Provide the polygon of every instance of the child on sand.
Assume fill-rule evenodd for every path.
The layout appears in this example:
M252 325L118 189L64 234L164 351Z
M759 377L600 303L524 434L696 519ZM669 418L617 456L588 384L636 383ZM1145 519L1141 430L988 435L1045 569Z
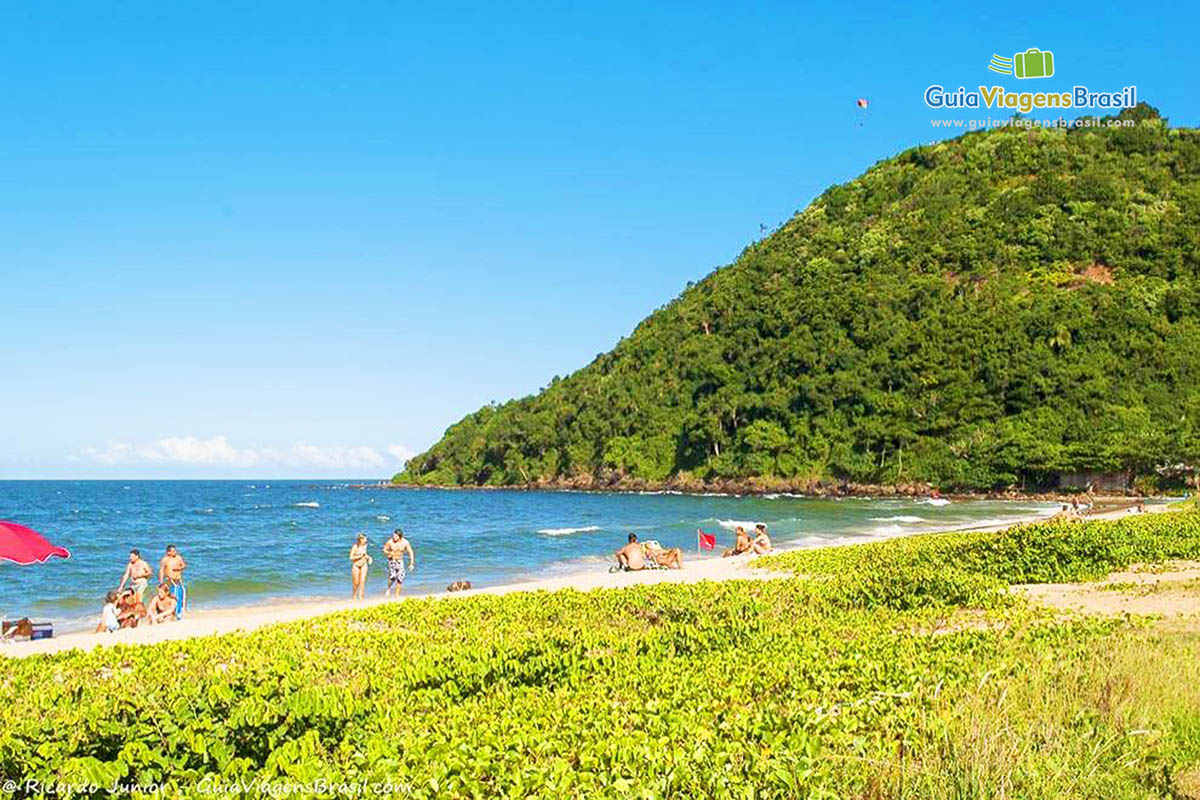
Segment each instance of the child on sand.
M105 598L105 603L102 609L101 621L97 627L96 633L101 633L106 631L111 633L116 631L120 628L120 624L116 602L118 597L116 591L109 591Z

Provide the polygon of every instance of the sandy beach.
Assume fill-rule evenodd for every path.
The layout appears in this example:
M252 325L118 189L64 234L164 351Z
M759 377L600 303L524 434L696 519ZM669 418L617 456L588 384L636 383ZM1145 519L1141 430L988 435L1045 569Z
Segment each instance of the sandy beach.
M682 583L744 579L771 579L789 576L754 568L754 556L724 558L709 556L701 557L687 553L681 570L656 570L613 574L598 564L595 572L583 572L481 588L463 592L404 596L397 598L376 597L358 601L349 599L303 600L224 608L190 610L184 620L117 631L113 633L71 632L50 639L0 644L0 656L21 657L123 644L146 644L257 629L264 626L310 618L330 613L410 600L416 598L455 598L481 594L497 595L525 591L553 591L570 588L581 591L665 582ZM1112 519L1131 513L1126 506L1091 515L1089 519ZM1166 511L1167 503L1156 503L1146 507L1149 512ZM998 530L1005 526L964 527L957 530ZM911 536L936 531L914 531ZM1031 514L1027 521L1043 518Z

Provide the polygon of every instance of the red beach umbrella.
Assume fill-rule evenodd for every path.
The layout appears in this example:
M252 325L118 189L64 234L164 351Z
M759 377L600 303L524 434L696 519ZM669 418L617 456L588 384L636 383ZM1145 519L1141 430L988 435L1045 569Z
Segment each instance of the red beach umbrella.
M35 531L24 526L9 521L0 521L0 559L6 559L21 565L26 565L45 562L52 556L69 559L71 553L65 548L53 545Z

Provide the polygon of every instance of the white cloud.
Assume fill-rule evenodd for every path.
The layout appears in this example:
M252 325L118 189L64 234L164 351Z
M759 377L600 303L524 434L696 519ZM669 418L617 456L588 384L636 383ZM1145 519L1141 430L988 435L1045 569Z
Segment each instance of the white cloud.
M387 449L388 453L395 459L400 462L404 463L408 461L418 453L406 446L401 444L392 444Z
M111 441L103 448L88 448L67 458L107 465L138 464L173 464L243 468L270 466L313 467L344 469L383 467L388 459L376 449L368 446L321 446L301 442L284 449L268 448L239 448L230 443L225 435L204 439L193 436L169 437L146 443ZM385 450L394 460L405 461L414 453L404 445L391 445Z

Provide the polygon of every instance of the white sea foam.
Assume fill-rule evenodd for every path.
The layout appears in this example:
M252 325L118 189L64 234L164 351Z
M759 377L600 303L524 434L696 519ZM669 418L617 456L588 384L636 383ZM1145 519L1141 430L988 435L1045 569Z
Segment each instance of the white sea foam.
M539 529L536 533L552 536L559 536L585 532L592 532L601 530L601 526L591 525L590 526L578 527L551 528Z
M734 530L738 527L741 527L749 531L755 527L756 523L751 521L725 520L717 519L718 525L729 530Z
M950 505L951 501L945 498L925 498L916 502L939 507Z
M293 504L293 507L304 508L319 508L320 506L319 502L313 501L305 501L303 502L298 502Z
M897 515L898 516L880 517L872 517L870 521L881 522L919 523L925 521L925 519L919 516Z
M376 515L375 519L380 522L388 522L391 518L387 515L379 514L381 515Z

